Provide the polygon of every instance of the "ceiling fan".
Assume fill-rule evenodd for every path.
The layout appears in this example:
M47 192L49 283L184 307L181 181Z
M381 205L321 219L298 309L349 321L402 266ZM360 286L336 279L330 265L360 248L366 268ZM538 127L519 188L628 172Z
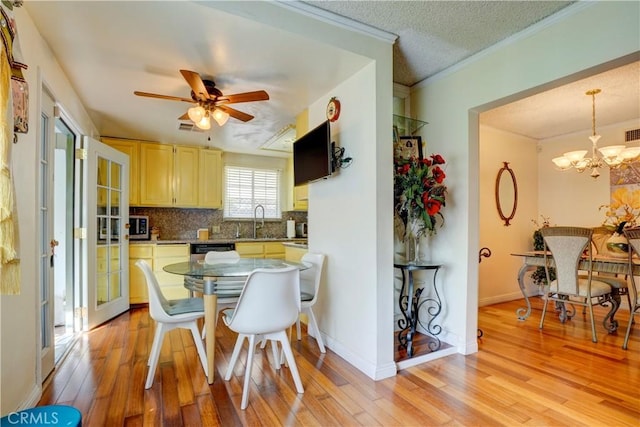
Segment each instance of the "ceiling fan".
M262 90L229 95L224 95L220 90L215 87L215 82L211 80L202 79L198 73L187 70L179 70L191 88L191 98L185 98L137 91L133 91L135 95L154 98L187 102L193 104L198 104L188 109L187 112L178 118L180 120L191 120L201 129L209 129L211 125L210 119L213 118L220 126L224 125L230 116L241 121L246 122L252 120L254 116L235 109L228 106L227 104L268 100L269 96L266 91Z

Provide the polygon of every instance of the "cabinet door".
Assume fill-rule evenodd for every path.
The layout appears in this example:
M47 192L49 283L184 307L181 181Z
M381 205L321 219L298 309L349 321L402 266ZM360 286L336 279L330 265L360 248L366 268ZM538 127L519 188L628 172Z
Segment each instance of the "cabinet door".
M179 275L165 272L162 268L169 264L180 262L185 262L189 260L189 244L179 244L175 245L155 245L154 252L153 269L164 297L170 300L173 299L187 298L189 294L188 290L184 287L184 277Z
M138 141L104 137L106 138L102 138L102 142L128 155L129 157L130 172L129 179L129 206L139 206L140 204L139 186L140 178L140 164L139 143Z
M308 210L308 185L307 184L303 185L294 187L294 207L293 205L294 210L301 210L305 211Z
M140 201L142 206L161 206L168 207L173 206L173 191L174 159L173 146L164 144L140 143Z
M248 258L264 258L264 247L263 243L255 242L244 242L240 243L236 243L236 250L240 255L241 257Z
M285 248L282 242L265 242L264 245L264 257L268 258L285 259Z
M174 205L181 207L198 207L198 190L200 177L199 172L199 149L195 147L176 146L174 157L175 161L174 172Z
M222 207L222 168L221 151L206 149L201 149L199 154L200 158L200 171L199 194L199 207L208 208L218 208Z
M153 245L143 244L130 244L129 255L130 255L129 262L129 282L130 286L129 295L130 303L133 304L148 303L148 293L146 279L143 273L135 264L140 258L144 260L153 268Z

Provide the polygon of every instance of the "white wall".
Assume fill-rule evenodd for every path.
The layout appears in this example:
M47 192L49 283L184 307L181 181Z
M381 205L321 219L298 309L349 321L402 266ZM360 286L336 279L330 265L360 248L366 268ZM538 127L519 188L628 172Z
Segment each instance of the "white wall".
M37 401L41 392L36 349L39 345L37 300L38 296L37 255L37 197L36 190L38 163L37 147L40 136L40 87L45 84L65 111L72 116L85 134L97 135L95 129L82 105L48 47L41 38L24 8L16 8L15 13L23 60L29 67L24 74L29 86L29 133L19 135L19 142L12 146L12 164L16 193L20 242L21 273L22 279L20 295L0 297L0 414L34 405Z
M484 52L415 86L412 93L412 114L431 123L424 129L430 146L448 160L447 177L449 196L447 203L447 225L440 230L433 240L438 249L437 255L446 265L444 298L446 302L443 323L445 334L456 337L460 352L466 354L477 350L478 265L479 235L479 145L478 112L561 83L560 79L585 70L592 74L600 72L609 65L605 63L640 51L640 5L636 2L580 2L512 39L504 41Z
M479 189L480 247L488 247L492 253L491 257L483 258L479 266L479 282L478 299L481 306L523 297L517 284L517 275L523 260L510 254L514 252L532 250L532 234L536 227L531 220L535 220L538 212L538 183L537 141L532 139L502 131L486 126L480 126L479 163ZM518 194L516 214L508 227L500 217L497 210L495 196L495 185L498 172L506 160L516 176ZM510 210L504 214L509 216Z
M393 296L392 245L380 246L392 240L390 218L392 202L391 175L391 142L387 131L383 140L376 136L376 109L381 106L376 101L376 80L380 69L374 62L309 107L309 127L312 128L324 120L327 101L333 96L338 96L342 106L341 118L332 124L332 139L346 150L345 155L353 158L352 165L328 179L309 184L309 251L325 253L327 257L326 275L317 305L320 328L331 349L373 378L382 378L396 373L393 355ZM385 102L388 107L389 129L391 128L391 102ZM379 159L388 159L383 169L377 166ZM391 101L391 84L388 78L388 87L385 91ZM382 210L378 205L381 200L388 207ZM384 256L384 263L377 259ZM380 231L380 224L385 224Z

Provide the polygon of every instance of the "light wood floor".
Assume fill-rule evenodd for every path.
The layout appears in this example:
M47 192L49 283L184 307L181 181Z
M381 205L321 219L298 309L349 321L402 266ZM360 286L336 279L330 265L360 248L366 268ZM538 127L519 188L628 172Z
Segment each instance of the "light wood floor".
M621 348L628 317L625 309L619 314L620 332L608 336L598 323L599 343L591 343L588 318L582 314L563 325L550 313L541 332L538 328L542 302L535 300L532 318L519 322L514 314L522 300L480 308L479 326L485 335L479 341L480 352L466 357L458 354L399 371L398 376L375 382L330 351L321 356L314 339L306 337L292 345L306 393L297 395L288 368L273 371L264 352L258 352L254 366L248 407L244 412L239 409L242 390L243 366L238 365L230 383L222 379L236 338L220 322L217 331L215 384L207 386L191 337L187 332L173 331L165 340L153 388L145 390L146 363L154 329L146 308L137 308L82 336L49 380L40 404L71 404L82 411L84 426L201 426L279 426L435 426L444 425L499 426L529 425L542 426L640 426L640 326L633 331L627 352ZM604 310L597 310L598 316L602 317Z

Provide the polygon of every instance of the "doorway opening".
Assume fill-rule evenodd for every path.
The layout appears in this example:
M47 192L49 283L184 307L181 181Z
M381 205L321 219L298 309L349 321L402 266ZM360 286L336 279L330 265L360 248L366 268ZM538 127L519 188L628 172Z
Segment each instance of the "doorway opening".
M53 190L53 235L56 242L52 263L55 267L54 272L54 326L55 364L56 366L67 352L82 324L76 316L79 311L75 309L81 305L78 303L81 290L74 285L78 282L74 276L74 244L73 240L74 220L74 153L76 142L76 135L61 117L55 117L54 169Z

